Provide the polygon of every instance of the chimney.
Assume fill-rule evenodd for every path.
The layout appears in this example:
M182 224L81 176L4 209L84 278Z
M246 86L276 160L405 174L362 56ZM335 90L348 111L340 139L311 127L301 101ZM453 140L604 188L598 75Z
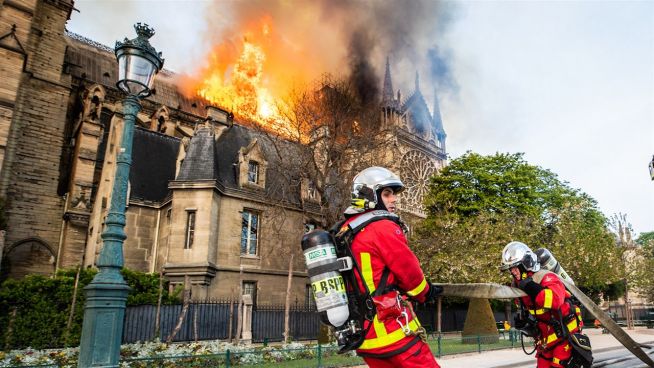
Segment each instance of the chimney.
M211 105L206 106L207 113L206 120L215 123L221 124L230 127L233 123L233 115L225 110Z

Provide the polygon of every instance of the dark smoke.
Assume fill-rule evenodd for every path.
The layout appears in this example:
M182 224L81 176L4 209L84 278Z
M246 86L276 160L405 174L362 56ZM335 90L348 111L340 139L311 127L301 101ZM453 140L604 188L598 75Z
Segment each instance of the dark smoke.
M363 105L367 105L379 102L380 84L375 69L371 62L371 52L374 45L373 39L364 29L353 32L349 49L350 80L356 88L356 91Z
M431 78L436 82L441 91L445 91L458 92L458 85L451 72L450 63L450 54L442 51L437 45L428 50L429 70L431 74Z
M214 25L220 19L222 31L212 34L222 42L234 27L268 15L273 19L283 38L305 50L310 50L310 54L331 63L331 70L319 70L317 74L326 73L342 74L345 67L346 74L356 86L363 102L379 99L386 57L390 57L392 66L402 66L393 71L394 84L412 86L416 71L430 67L435 71L421 78L426 86L436 81L427 79L435 76L440 81L444 75L454 84L446 64L448 60L436 46L440 37L448 26L456 9L454 5L436 0L295 0L291 1L273 0L241 0L237 1L216 1L207 16ZM333 65L333 55L343 55L343 51L347 53L339 65ZM424 64L431 62L432 66Z
M436 79L429 82L441 82L446 79L448 86L453 86L454 82L445 59L441 57L436 44L439 35L444 31L451 19L451 9L446 9L440 1L432 0L357 1L337 0L322 0L323 17L328 21L341 24L341 28L348 43L348 52L350 79L354 82L363 101L371 102L379 99L381 83L384 70L383 67L386 56L390 56L394 65L404 58L415 69L410 71L402 71L406 76L413 75L425 58L431 63L430 69L436 67L437 71L428 76Z

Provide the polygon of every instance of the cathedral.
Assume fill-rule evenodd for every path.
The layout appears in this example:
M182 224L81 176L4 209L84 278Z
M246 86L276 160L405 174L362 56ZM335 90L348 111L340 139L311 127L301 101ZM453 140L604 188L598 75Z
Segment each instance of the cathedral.
M170 71L162 70L155 81L155 93L143 101L136 123L126 216L125 267L144 272L161 272L174 286L190 276L193 299L232 297L240 292L260 301L279 303L285 299L289 259L293 259L292 297L302 302L310 299L310 289L299 241L305 231L312 228L320 212L317 195L307 183L290 183L276 168L272 147L260 132L238 122L233 113L211 105L201 98L190 98L180 92ZM73 8L73 0L6 0L0 3L0 196L3 201L4 233L0 232L0 280L30 274L52 275L59 268L93 267L102 244L101 236L110 201L122 127L122 93L116 88L117 62L112 49L64 30ZM437 96L430 108L421 91L417 74L413 91L405 98L393 89L391 67L387 59L380 104L380 126L391 133L394 146L387 166L399 174L407 187L401 198L401 216L416 220L425 217L422 200L431 176L446 164L446 141ZM281 218L285 222L283 233L275 223Z

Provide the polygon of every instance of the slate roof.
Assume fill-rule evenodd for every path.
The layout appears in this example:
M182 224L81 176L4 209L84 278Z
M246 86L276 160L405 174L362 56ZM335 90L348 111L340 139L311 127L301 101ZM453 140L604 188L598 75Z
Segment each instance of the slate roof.
M274 138L264 133L242 126L235 124L221 135L216 142L217 180L227 188L253 194L263 194L261 190L243 188L239 188L237 178L237 168L239 151L242 147L246 147L256 138L268 163L266 182L265 197L271 199L297 205L301 203L300 190L300 175L301 165L299 161L301 148L290 142ZM283 164L276 150L284 151Z
M277 139L256 130L235 124L230 128L226 129L217 140L209 128L199 128L191 140L179 174L176 180L181 181L216 180L220 187L233 194L241 195L246 197L280 201L288 204L297 205L301 204L300 187L300 166L299 160L301 148L289 142ZM241 148L248 146L256 139L268 163L266 175L266 185L265 190L238 186L238 161ZM277 148L284 152L283 164L277 152Z
M116 90L118 68L116 58L112 49L75 33L66 32L66 38L68 46L66 50L65 61L69 72L73 77L90 81L111 89ZM175 72L164 69L156 76L153 88L154 92L147 100L199 116L205 116L207 102L201 98L188 98L179 90L175 80Z
M405 102L401 111L408 111L411 116L411 122L418 133L422 134L433 128L432 123L432 118L424 98L419 90L416 90Z
M169 191L168 186L168 182L174 179L176 167L176 161L180 145L180 139L151 131L136 126L134 133L132 160L132 164L130 172L130 199L137 199L151 201L161 201L166 197Z
M177 180L194 180L215 179L216 169L216 146L214 136L209 128L202 127L198 129L193 137L192 137L179 173Z

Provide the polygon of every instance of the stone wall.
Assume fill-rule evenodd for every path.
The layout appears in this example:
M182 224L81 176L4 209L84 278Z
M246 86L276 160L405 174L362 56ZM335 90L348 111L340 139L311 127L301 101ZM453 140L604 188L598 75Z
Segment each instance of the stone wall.
M7 243L10 248L22 240L34 238L47 245L56 256L61 230L63 210L63 201L57 192L61 154L64 142L64 131L68 98L70 91L70 77L64 73L63 64L66 44L63 33L65 24L72 9L72 1L6 1L2 4L3 24L7 24L9 13L17 9L24 14L17 19L24 25L20 30L23 36L28 32L23 45L27 55L25 69L20 78L9 132L1 134L7 136L0 183L0 191L7 199ZM4 64L2 69L12 69L15 74L16 58L1 59L14 65ZM40 263L39 258L33 258L34 262Z
M125 229L127 237L124 246L125 267L135 271L150 272L150 264L153 260L152 253L154 249L155 240L157 232L157 221L160 211L156 208L139 205L132 203L128 208L126 214L126 225Z
M208 298L233 298L238 294L240 281L249 282L256 282L257 288L257 299L254 303L261 304L285 304L287 281L287 274L272 275L268 273L248 272L243 272L242 277L238 271L232 272L219 271L216 275L209 290ZM291 291L291 301L293 304L297 301L300 305L304 305L306 294L306 287L309 283L308 278L302 275L294 273Z

